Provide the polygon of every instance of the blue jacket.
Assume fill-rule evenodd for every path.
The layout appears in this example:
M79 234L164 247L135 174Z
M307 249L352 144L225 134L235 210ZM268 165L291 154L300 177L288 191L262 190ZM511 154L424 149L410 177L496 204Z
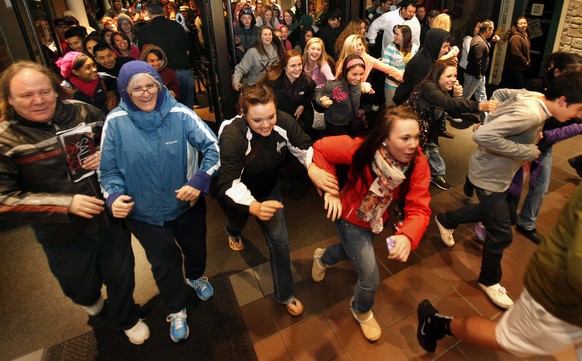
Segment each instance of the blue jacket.
M145 112L138 110L129 98L125 89L130 76L137 73L124 74L122 69L119 79L119 87L122 98L121 104L108 115L103 131L102 152L99 174L102 190L109 206L121 195L129 195L135 203L129 217L144 222L161 226L165 222L174 220L188 209L190 203L177 200L175 191L187 184L199 190L206 195L209 191L211 177L217 174L220 164L217 138L205 123L190 109L176 101L165 87L161 88L155 111ZM140 63L137 68L144 68L145 63L136 61L127 64ZM198 164L198 152L202 153L202 161ZM154 72L147 71L158 78L157 72L151 68Z

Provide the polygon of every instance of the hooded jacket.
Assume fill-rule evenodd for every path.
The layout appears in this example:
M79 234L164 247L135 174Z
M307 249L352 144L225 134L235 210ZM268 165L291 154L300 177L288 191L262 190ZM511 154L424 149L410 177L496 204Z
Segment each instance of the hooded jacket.
M146 61L148 54L157 49L162 56L162 64L158 72L162 79L163 83L169 90L174 92L176 99L180 100L179 82L176 75L174 70L168 67L167 68L168 61L167 57L164 51L160 47L153 45L151 45L144 48L140 58L141 61Z
M259 29L256 25L256 20L252 12L253 11L244 12L246 11L240 11L238 15L238 21L237 26L233 28L235 39L237 36L240 40L240 44L244 47L245 52L256 44L258 37ZM249 29L245 29L240 19L242 15L250 15L252 19L251 24Z
M399 85L395 92L393 100L395 104L401 104L409 97L413 90L426 76L429 73L439 56L442 45L450 36L450 33L441 29L430 29L426 35L424 45L408 63L405 68L402 84Z
M504 70L528 71L530 64L530 48L531 44L528 35L520 32L516 29L510 29L510 36L508 40L508 46L504 68Z
M192 186L205 194L209 192L210 180L216 174L219 167L219 152L217 138L208 127L192 110L177 102L164 86L157 94L156 108L150 112L143 112L135 105L127 91L127 85L133 74L148 73L161 82L161 76L148 64L141 61L131 61L121 69L118 81L118 86L122 99L120 105L109 114L103 131L102 152L99 174L102 189L109 207L122 194L129 195L135 204L129 217L136 220L159 226L175 219L189 209L189 203L177 200L175 191L186 185ZM198 165L198 152L202 153L202 159Z

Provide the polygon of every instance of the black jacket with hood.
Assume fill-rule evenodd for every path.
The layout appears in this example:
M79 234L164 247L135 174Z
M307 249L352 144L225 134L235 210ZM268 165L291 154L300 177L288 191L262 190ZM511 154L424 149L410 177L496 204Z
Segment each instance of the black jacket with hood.
M254 16L251 11L241 10L238 15L238 19L237 26L235 26L233 31L235 38L240 38L240 43L244 48L245 53L249 49L253 47L257 43L259 33L259 29L256 25L256 20ZM249 29L245 29L240 19L242 15L250 15L252 19L251 24ZM237 42L236 45L240 45Z
M442 45L445 41L450 41L450 33L441 29L432 29L427 32L425 39L424 45L412 59L406 65L402 83L397 88L393 99L394 103L398 105L403 103L411 94L413 90L426 76L429 73L439 56Z

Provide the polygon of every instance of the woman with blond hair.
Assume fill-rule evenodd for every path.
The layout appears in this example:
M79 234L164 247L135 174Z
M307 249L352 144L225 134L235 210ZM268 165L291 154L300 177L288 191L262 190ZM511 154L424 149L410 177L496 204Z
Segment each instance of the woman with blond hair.
M365 61L365 70L361 81L366 81L372 69L376 69L390 76L401 83L404 71L383 63L382 61L373 57L367 53L366 47L361 36L359 35L351 35L346 38L337 63L336 64L336 78L340 75L344 60L350 55L358 55Z
M452 24L451 19L449 15L444 13L441 13L432 19L431 24L431 28L442 29L446 31L451 32Z
M337 39L335 43L334 50L335 54L340 54L343 47L345 41L348 36L353 35L360 35L365 40L366 27L366 23L361 19L353 19L347 24L345 28L340 34Z
M335 77L332 71L332 67L334 66L334 61L326 52L324 42L319 38L311 38L307 43L303 55L303 72L307 75L318 85L322 84L330 80L335 80Z

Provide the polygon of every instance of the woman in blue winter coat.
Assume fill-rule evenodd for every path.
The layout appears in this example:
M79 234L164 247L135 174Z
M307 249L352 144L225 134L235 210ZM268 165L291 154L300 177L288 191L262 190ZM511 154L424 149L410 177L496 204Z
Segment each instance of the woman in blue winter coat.
M211 179L216 174L219 167L219 152L217 138L208 127L192 110L177 102L164 85L162 79L152 66L142 61L130 61L121 68L118 79L118 88L122 99L120 105L108 115L103 133L100 181L107 204L116 218L127 218L130 229L144 248L160 293L168 312L167 322L171 322L170 336L175 343L187 338L189 333L186 310L188 285L194 288L201 299L206 300L213 295L213 288L203 275L206 263L206 207L204 195L208 193ZM198 153L202 153L202 160L198 164ZM182 270L184 265L186 281Z

